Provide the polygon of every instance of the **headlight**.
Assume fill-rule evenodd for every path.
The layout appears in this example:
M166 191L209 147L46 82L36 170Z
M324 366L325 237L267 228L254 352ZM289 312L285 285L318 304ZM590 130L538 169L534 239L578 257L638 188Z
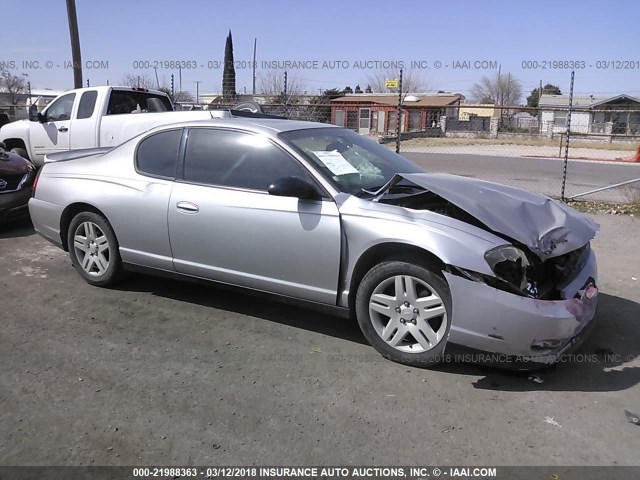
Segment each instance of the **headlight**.
M527 286L526 269L530 264L523 251L514 246L508 245L504 246L500 246L490 250L485 253L485 259L496 277L516 287L520 290L524 290Z

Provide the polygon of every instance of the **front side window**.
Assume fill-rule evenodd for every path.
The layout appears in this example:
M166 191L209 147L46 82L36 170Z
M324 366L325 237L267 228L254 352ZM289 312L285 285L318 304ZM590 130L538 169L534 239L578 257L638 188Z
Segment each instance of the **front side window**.
M404 158L394 153L389 149L365 137L347 129L339 128L317 128L280 133L280 137L308 160L315 167L317 171L333 184L340 191L353 194L362 194L364 190L375 190L383 186L398 173L416 173L423 172L420 168Z
M265 136L220 129L194 128L189 131L185 155L184 180L195 183L266 191L273 182L282 177L294 176L310 181L309 173L290 155L273 144Z
M182 135L182 129L177 129L157 133L143 139L138 146L136 154L136 162L137 168L140 173L169 178L175 178L177 166L179 145Z
M71 93L61 97L50 105L49 109L47 111L47 121L57 121L70 120L74 102L75 98L75 93Z

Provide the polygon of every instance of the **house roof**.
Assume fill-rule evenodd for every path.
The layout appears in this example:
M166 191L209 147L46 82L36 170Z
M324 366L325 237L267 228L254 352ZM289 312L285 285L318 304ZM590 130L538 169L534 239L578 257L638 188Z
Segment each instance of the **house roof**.
M465 98L459 94L440 94L408 93L403 104L404 107L445 107L459 102ZM330 104L356 104L369 103L392 106L397 106L398 102L398 93L392 93L390 94L350 94L331 100ZM407 101L406 98L410 96L415 96L420 100L414 101Z
M640 103L640 99L624 94L611 97L590 95L591 96L573 96L573 107L592 108L598 106L617 100L622 100L627 99L631 101ZM569 107L569 95L558 95L544 94L540 96L539 107Z

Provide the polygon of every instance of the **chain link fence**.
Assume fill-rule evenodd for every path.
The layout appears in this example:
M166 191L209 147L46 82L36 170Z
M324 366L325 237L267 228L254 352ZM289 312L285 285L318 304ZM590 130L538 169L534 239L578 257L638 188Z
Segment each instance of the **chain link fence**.
M519 106L473 105L451 95L427 94L404 95L402 110L398 118L398 94L353 94L335 99L327 99L320 96L292 95L285 97L259 97L252 103L244 102L244 108L251 104L266 113L292 119L336 124L356 131L392 148L398 143L400 153L429 171L457 174L507 184L556 198L574 199L621 204L640 204L640 102L630 97L620 96L589 107L571 105L572 96L552 96L556 105L541 105L535 109ZM238 105L219 103L215 105L180 105L181 109L204 108L233 108ZM399 143L396 135L399 127L401 133Z

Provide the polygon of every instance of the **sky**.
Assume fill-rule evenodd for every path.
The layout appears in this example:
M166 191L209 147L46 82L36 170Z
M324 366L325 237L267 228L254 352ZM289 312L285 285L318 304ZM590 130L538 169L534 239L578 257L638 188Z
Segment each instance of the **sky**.
M225 39L229 29L233 34L237 92L251 92L253 44L257 37L257 66L258 86L274 63L279 76L283 62L299 62L288 66L288 75L311 95L325 89L360 85L362 89L387 66L398 67L402 61L405 73L419 78L428 90L442 90L469 95L472 85L484 76L509 75L522 82L524 98L541 82L558 85L564 94L569 91L571 61L575 68L575 94L605 96L624 93L640 97L640 2L634 1L477 1L379 0L323 1L247 0L243 1L165 0L112 1L76 0L84 77L91 85L120 84L125 75L145 75L155 80L154 64L161 84L168 84L172 72L178 88L178 69L169 62L180 61L193 68L182 68L182 89L194 93L220 92ZM65 62L71 62L71 52L65 0L2 0L3 19L15 19L10 28L0 28L0 63L16 74L26 73L33 88L72 89L74 73Z

